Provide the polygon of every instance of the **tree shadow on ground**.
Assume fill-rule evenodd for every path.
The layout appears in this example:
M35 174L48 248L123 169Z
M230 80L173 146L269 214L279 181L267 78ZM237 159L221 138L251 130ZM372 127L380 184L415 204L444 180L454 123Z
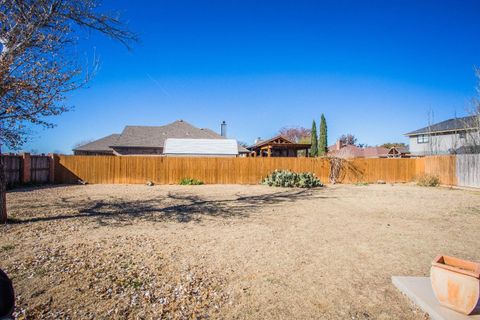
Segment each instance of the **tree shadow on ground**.
M203 199L198 196L189 194L169 194L165 197L154 198L143 200L129 200L111 197L106 199L98 200L87 199L83 200L64 198L52 206L58 206L58 212L75 209L76 213L24 218L25 219L12 219L8 222L15 224L25 224L39 222L65 220L95 219L100 226L111 225L127 225L142 221L155 222L174 221L182 223L193 222L199 222L206 217L232 218L237 217L244 218L266 206L276 206L286 202L294 202L311 198L326 198L311 190L304 189L302 190L293 190L250 196L243 196L237 195L236 198L219 200Z
M19 193L30 192L34 190L51 189L60 188L64 188L69 186L73 186L75 185L63 184L41 183L32 183L34 182L27 184L16 185L12 187L7 190L7 193Z

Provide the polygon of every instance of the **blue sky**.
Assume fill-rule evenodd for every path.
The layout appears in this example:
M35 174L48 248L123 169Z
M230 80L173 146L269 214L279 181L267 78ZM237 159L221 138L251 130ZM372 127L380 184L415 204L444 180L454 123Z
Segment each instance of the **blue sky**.
M221 120L227 121L229 136L250 143L257 137L268 138L285 126L310 126L313 119L318 122L322 112L327 118L330 144L343 133L354 133L360 142L373 145L394 141L407 141L402 134L426 125L430 109L438 121L465 114L475 91L474 65L480 65L479 19L480 1L252 1L248 0L230 1L123 1L104 1L105 10L118 10L141 39L131 53L111 40L93 34L82 40L79 49L86 57L99 56L102 65L89 87L70 94L68 102L76 109L51 120L58 125L53 129L35 128L30 141L23 149L41 152L70 152L73 145L83 140L99 138L112 133L120 133L125 125L162 125L181 118L197 126L219 130Z

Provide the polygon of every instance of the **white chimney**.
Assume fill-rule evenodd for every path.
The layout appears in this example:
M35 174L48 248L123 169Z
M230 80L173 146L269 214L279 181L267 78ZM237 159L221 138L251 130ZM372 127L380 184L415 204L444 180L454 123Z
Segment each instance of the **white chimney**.
M221 124L221 136L225 138L227 138L227 125L225 121L224 120Z

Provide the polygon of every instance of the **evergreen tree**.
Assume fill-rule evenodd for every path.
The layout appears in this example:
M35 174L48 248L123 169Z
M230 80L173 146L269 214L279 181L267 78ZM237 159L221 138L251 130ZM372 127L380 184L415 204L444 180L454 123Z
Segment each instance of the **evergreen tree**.
M318 153L318 140L316 124L314 120L313 120L312 124L311 135L311 141L310 156L312 157L316 157Z
M326 119L323 113L321 116L320 129L320 133L318 143L318 156L325 156L328 151L328 145L327 126Z

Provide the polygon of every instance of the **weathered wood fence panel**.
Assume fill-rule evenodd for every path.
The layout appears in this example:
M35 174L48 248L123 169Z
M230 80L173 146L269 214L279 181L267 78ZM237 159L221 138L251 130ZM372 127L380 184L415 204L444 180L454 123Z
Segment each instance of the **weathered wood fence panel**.
M48 183L50 179L50 157L43 155L30 155L30 182L35 183Z
M22 154L2 154L1 156L4 162L7 182L7 186L10 187L17 185L33 183L36 184L40 184L53 182L53 164L52 157L47 155L31 155L27 152Z
M459 186L474 187L480 188L480 154L466 154L462 155L456 155L456 170L457 182Z
M327 183L330 169L329 160L322 158L203 158L136 156L113 157L109 156L60 156L56 158L55 175L55 181L59 183L73 183L82 180L92 183L109 183L142 184L147 181L151 181L157 184L176 184L183 178L192 178L199 179L209 184L257 184L266 176L275 170L286 169L298 172L313 172L322 182ZM345 183L362 182L376 182L380 180L387 182L406 182L413 181L418 174L418 166L423 164L423 159L356 159L346 162L340 181Z
M6 178L6 182L8 187L22 183L22 172L23 168L22 163L22 157L17 155L13 155L3 154L1 157L4 164L5 174Z

